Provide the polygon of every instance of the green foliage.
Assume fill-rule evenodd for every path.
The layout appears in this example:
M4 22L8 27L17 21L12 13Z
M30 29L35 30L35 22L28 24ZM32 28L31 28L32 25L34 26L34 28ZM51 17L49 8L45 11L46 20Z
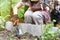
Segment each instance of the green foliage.
M7 15L10 15L10 0L0 0L0 15L4 17ZM12 0L12 7L19 1L17 0Z
M10 40L13 40L12 36L12 32L10 32Z
M0 6L1 10L0 8L1 11L0 12L1 16L4 16L5 18L5 16L10 14L10 1L8 0L1 0L0 2L1 2Z
M0 16L0 30L4 28L4 24L5 20L3 19L4 18Z
M25 13L28 7L29 6L21 6L23 7L19 8L18 12L18 16L19 18L23 18L24 17L24 13ZM21 0L15 0L17 1L12 0L12 7L13 7Z
M57 38L58 34L60 31L59 32L60 29L59 29L55 31L51 30L51 29L53 26L53 22L56 22L54 20L52 23L48 24L45 24L44 28L45 26L45 30L42 36L42 39L45 40L59 40Z
M5 21L6 23L6 18L11 15L6 15L5 17L1 16L0 17L0 30L4 29L5 27L4 26Z
M21 18L25 17L24 16L24 14L28 8L28 6L23 6L19 9L18 13L18 17Z
M6 15L10 15L10 0L1 0L0 3L0 15L5 17ZM25 15L24 14L28 7L26 6L22 6L18 11L18 17L21 18ZM12 7L13 7L21 0L12 0Z
M12 7L13 7L21 0L12 0Z

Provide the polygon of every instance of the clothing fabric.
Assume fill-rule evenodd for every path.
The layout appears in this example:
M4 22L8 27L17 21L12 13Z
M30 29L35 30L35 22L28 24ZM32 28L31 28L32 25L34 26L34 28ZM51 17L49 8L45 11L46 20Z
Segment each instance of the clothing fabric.
M20 23L18 26L18 30L19 28L22 33L22 35L26 33L32 34L34 36L38 36L38 37L42 35L43 32L42 32L44 29L44 27L40 25L41 26L37 25L24 23Z
M45 20L42 20L46 23L50 22L51 21L50 14L45 11L42 11L42 14L44 18L43 19Z
M25 21L24 19L25 23L32 23L32 18L35 23L36 24L43 24L43 20L42 11L34 11L36 12L31 11L30 7L25 13L24 15Z
M54 22L54 26L56 26L60 21L60 13L55 9L53 9L51 13L51 18L52 22L54 20L56 20L56 22Z
M44 18L44 23L48 23L51 22L50 13L49 15L49 10L50 10L48 6L47 6L43 8L42 14Z
M15 31L17 29L12 25L14 24L10 21L7 21L5 24L6 29L9 31Z
M5 25L6 29L8 29L10 31L14 30L15 32L16 30L16 34L19 35L24 35L26 33L33 34L31 35L40 37L41 36L43 32L41 31L44 31L44 26L42 25L36 25L28 23L20 23L17 25L17 29L14 25L13 27L13 23L11 21L7 21ZM15 28L14 29L14 27L15 27Z

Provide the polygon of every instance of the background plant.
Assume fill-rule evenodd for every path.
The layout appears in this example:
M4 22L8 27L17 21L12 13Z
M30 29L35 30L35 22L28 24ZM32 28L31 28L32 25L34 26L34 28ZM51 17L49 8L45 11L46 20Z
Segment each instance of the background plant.
M7 19L7 17L11 16L9 15L4 16L6 17L0 16L0 30L4 29L6 27L4 26Z
M49 24L45 24L44 28L45 26L45 30L42 36L42 39L45 40L60 40L58 38L58 34L60 31L60 29L59 29L55 31L50 29L52 28L54 24L52 24L56 21L54 20L53 22Z

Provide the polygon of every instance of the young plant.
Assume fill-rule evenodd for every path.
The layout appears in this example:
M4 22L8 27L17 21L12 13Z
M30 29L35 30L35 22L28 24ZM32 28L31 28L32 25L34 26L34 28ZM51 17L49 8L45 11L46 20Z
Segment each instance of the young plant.
M4 25L6 21L6 18L11 15L8 15L4 17L2 16L0 16L0 30L4 29L5 28Z
M45 26L45 30L42 36L42 39L45 40L57 40L58 33L60 32L59 29L55 31L52 31L51 28L52 28L54 24L52 24L56 21L54 20L52 20L54 21L49 24L45 24L44 28Z

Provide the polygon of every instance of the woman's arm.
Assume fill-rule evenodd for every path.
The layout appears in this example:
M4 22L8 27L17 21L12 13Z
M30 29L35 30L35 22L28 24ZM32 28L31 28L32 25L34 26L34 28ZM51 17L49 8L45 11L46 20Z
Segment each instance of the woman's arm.
M14 12L13 16L14 15L18 13L18 9L22 6L23 6L23 2L18 2L13 9L13 14Z

